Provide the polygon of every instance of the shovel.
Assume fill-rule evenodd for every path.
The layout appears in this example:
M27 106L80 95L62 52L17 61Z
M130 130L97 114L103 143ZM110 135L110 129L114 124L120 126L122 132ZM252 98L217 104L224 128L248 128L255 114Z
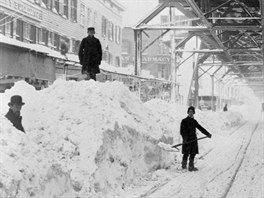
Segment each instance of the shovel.
M207 136L203 136L205 137L198 138L194 140L191 140L191 141L178 144L172 146L171 148L174 148L178 150L180 149L178 148L177 147L188 144L193 142L198 141L205 138L209 138Z

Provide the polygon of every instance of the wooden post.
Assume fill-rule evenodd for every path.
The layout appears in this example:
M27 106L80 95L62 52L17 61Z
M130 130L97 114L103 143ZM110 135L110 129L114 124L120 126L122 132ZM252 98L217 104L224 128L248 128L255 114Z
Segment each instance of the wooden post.
M199 67L198 62L194 53L193 58L193 68L195 68L193 72L195 72L195 78L194 76L195 80L194 78L195 82L195 86L194 99L194 104L197 109L199 105L199 98L198 100L199 96L198 98L199 94ZM196 51L198 47L198 40L196 35L195 39L196 37Z
M262 64L262 75L264 78L264 27L263 29L264 25L264 4L263 0L260 0L260 4L261 8L260 7L261 11L260 9L261 13L262 27L262 57L263 55L262 59L263 63Z
M176 103L176 80L177 82L176 75L177 75L176 70L176 58L175 49L176 45L175 40L175 34L174 30L171 30L171 41L170 39L171 45L171 78L172 82L171 91L171 101L172 103ZM170 21L171 25L173 21L173 16L172 7L170 7Z
M214 99L214 75L211 75L212 83L212 89L211 102L211 110L214 111L215 111L214 106L214 102L215 104Z

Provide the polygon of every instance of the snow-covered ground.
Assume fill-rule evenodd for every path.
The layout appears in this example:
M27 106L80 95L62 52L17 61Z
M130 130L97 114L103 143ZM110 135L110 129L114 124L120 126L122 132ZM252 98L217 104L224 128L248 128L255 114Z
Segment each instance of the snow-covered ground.
M204 112L197 110L195 117L201 125L213 134L212 138L199 141L200 154L196 158L196 166L200 169L197 173L180 171L181 152L169 152L159 146L159 143L176 144L181 142L179 130L181 120L187 116L187 107L168 103L160 100L153 100L143 104L139 98L120 82L108 82L102 83L91 80L78 82L57 80L52 86L40 91L35 91L32 86L23 81L17 82L13 88L0 95L0 123L0 197L14 197L21 198L34 197L39 198L56 197L60 198L113 197L119 198L146 197L228 197L259 198L264 196L263 164L263 114L261 118L259 104L252 101L251 106L229 107L229 112ZM27 134L17 131L4 116L8 109L7 105L11 96L17 94L22 95L25 104L22 109L23 124ZM203 135L198 132L198 137Z

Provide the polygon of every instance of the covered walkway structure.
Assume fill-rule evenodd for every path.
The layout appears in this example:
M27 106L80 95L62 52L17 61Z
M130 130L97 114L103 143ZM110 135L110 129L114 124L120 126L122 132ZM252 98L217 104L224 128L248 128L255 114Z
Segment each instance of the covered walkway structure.
M197 55L192 76L191 85L195 88L194 94L191 94L189 89L188 101L193 100L196 107L198 102L198 82L199 76L198 71L205 73L211 69L212 83L223 80L226 76L233 76L241 80L239 85L250 87L260 100L264 100L264 39L263 35L264 31L264 2L261 0L159 0L158 6L148 15L144 18L134 27L136 48L135 53L136 57L135 64L135 74L140 75L142 60L142 53L154 42L169 32L184 30L188 32L182 40L176 42L173 38L170 45L172 53L172 61L171 66L172 80L177 82L177 69L188 59L193 55ZM169 23L154 25L148 24L156 16L165 9L170 9ZM173 21L173 9L177 9L192 21L190 25L180 26ZM147 35L146 31L162 30L160 36L153 41L147 46L142 46L142 33ZM198 48L194 49L188 49L184 48L185 44L194 37L198 37L201 42ZM227 69L220 79L215 79L215 75L224 65ZM187 52L192 54L188 57L179 63L176 59L181 54ZM172 87L172 100L177 91L177 87Z

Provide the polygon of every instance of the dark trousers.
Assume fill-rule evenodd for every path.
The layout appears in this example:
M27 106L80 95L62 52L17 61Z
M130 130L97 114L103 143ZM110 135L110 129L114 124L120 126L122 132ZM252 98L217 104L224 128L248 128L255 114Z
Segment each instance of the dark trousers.
M182 168L186 168L187 163L188 159L189 156L189 167L194 167L194 159L196 154L184 154L182 160Z
M88 67L84 65L83 64L81 73L83 74L87 74L87 78L88 80L92 79L96 81L96 73L89 71L88 73Z
M183 161L187 161L188 159L189 156L189 161L193 161L195 157L196 154L184 154L182 160Z
M92 80L96 81L96 74L94 73L88 73L89 79L94 79Z

